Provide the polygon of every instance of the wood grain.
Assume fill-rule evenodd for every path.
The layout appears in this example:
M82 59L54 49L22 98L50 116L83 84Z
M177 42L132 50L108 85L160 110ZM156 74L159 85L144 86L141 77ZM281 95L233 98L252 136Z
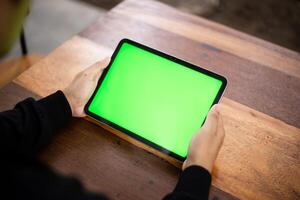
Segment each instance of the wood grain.
M49 57L55 57L55 60L49 59L44 59L40 62L35 65L33 69L29 69L16 79L13 81L15 82L40 96L45 96L57 90L61 90L65 88L67 84L71 82L76 74L81 71L88 67L95 62L105 58L106 57L111 55L111 51L104 47L97 45L86 39L75 36L71 40L61 47L62 51L56 49L54 52L50 53ZM33 84L28 85L29 82ZM70 50L72 52L67 52Z
M166 31L172 32L176 34L180 35L199 42L204 42L209 45L251 61L270 67L285 73L291 76L295 76L300 79L300 61L283 56L279 53L262 47L255 44L223 33L213 32L207 28L195 25L191 23L185 22L179 22L160 17L161 16L147 15L142 12L136 12L136 9L129 9L126 6L127 10L116 9L117 14L122 15L136 19L140 20L144 23L149 24L155 27L161 28Z
M222 105L222 113L224 120L226 135L224 145L217 160L215 168L213 172L213 185L222 190L242 199L296 199L299 197L300 163L300 130L285 123L227 98L223 98ZM16 83L41 96L45 96L69 84L75 74L100 58L100 54L105 54L111 51L78 36L75 36L53 52L48 56L25 72L15 80ZM82 133L90 131L81 129ZM48 74L52 74L51 78Z
M2 88L0 88L0 111L3 111L11 109L19 102L29 97L35 98L39 98L39 96L31 92L16 84L12 83L9 83Z
M85 30L80 35L108 48L114 49L119 41L124 38L129 38L165 52L226 76L229 83L225 96L240 103L279 119L289 124L300 128L300 112L296 112L300 106L300 79L296 76L292 76L282 71L276 68L276 63L271 67L248 59L238 55L240 48L248 49L245 45L236 49L234 54L225 49L206 42L200 38L199 40L192 39L188 34L199 34L192 28L183 29L186 31L186 35L180 34L170 30L166 30L159 19L152 19L152 23L159 24L154 26L141 20L136 16L130 16L119 14L125 10L131 9L132 13L140 13L142 9L145 15L163 17L169 21L173 21L177 23L190 24L193 26L199 26L219 35L222 34L244 41L255 44L257 48L266 49L280 55L284 58L288 58L298 62L300 54L241 33L225 27L191 15L181 13L174 9L157 2L146 3L150 1L139 1L135 3L132 1L125 1L110 12L103 18ZM264 54L257 55L257 60L264 56Z
M300 129L296 128L262 113L256 111L226 98L223 98L222 105L222 113L224 121L226 136L225 142L216 162L216 178L214 183L218 187L242 199L295 199L299 198L300 186Z
M134 10L134 12L140 13L141 10L143 10L143 14L150 15L159 16L166 19L171 20L176 19L177 22L188 22L192 24L207 28L208 29L213 32L224 33L225 35L229 35L241 40L244 40L248 42L254 43L258 46L275 51L281 54L290 58L300 60L299 53L283 47L272 43L233 29L226 26L195 15L190 14L185 12L181 12L174 8L165 4L161 3L158 1L145 0L145 1L134 0L130 0L122 3L115 7L111 10L110 14L115 11L124 10Z
M20 57L7 60L6 60L1 63L0 64L0 88L1 88L8 83L14 79L18 76L24 71L37 62L44 57L44 56L37 54L31 54L29 55Z

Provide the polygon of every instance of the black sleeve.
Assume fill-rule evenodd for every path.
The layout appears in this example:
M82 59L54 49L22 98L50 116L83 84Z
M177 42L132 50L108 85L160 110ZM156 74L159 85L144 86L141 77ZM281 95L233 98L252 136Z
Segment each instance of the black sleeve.
M211 176L209 172L204 168L200 166L190 166L183 171L175 188L173 192L167 195L164 199L165 200L206 200L208 199L211 182Z
M76 178L63 176L57 173L41 162L36 158L36 154L39 150L47 145L50 141L55 131L66 123L71 117L71 110L68 102L64 95L60 90L55 93L37 101L31 98L29 98L17 104L14 109L0 113L0 132L1 136L0 145L0 152L2 164L0 166L0 173L1 181L5 183L2 189L2 196L8 196L12 199L43 199L47 200L58 199L87 200L108 200L104 195L92 193L87 191Z
M67 100L62 91L57 91L56 93L36 101L32 98L29 98L17 104L14 109L0 113L0 132L1 136L0 145L0 153L9 154L13 154L17 153L34 155L41 149L47 145L52 137L55 130L64 125L71 116L71 110Z

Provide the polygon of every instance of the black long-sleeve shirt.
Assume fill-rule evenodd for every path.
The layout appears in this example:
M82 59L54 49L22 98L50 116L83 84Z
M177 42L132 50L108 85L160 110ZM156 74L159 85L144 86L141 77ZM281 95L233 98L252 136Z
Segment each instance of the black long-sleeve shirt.
M46 165L37 159L36 154L49 143L55 132L59 128L65 125L71 117L71 110L67 100L62 92L59 91L49 96L36 101L31 97L17 104L14 109L8 111L0 112L0 152L2 163L0 172L1 176L1 182L4 183L2 194L8 195L9 199L68 199L77 200L108 199L105 195L92 193L85 190L81 184L77 179L60 175L53 171ZM199 166L191 166L183 171L173 192L164 197L165 200L174 200L185 199L189 200L208 199L209 190L211 182L211 175L207 170Z

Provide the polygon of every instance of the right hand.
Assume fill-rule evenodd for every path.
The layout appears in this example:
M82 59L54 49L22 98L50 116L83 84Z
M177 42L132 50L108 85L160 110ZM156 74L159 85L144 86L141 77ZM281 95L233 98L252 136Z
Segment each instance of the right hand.
M192 138L189 147L187 159L184 162L182 168L183 170L190 166L194 165L198 165L203 167L211 173L214 163L224 140L225 134L222 117L219 111L221 105L215 104L209 112L205 122L203 126L199 130Z

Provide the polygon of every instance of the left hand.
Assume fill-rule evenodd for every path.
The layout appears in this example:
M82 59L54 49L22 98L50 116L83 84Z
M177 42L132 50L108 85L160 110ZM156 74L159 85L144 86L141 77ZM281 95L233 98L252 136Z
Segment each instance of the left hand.
M97 62L81 72L77 74L69 86L66 87L63 91L68 101L72 111L72 116L77 117L82 117L86 116L85 112L84 111L84 107L87 102L91 96L97 85L98 80L102 73L104 68L109 64L110 58L105 58L105 59L98 62Z
M225 137L225 133L222 116L220 112L221 108L220 105L216 104L211 109L208 114L204 124L192 138L189 146L188 155L186 159L183 164L182 168L183 170L190 166L197 165L201 166L208 170L211 174L213 167L214 163L221 148Z

